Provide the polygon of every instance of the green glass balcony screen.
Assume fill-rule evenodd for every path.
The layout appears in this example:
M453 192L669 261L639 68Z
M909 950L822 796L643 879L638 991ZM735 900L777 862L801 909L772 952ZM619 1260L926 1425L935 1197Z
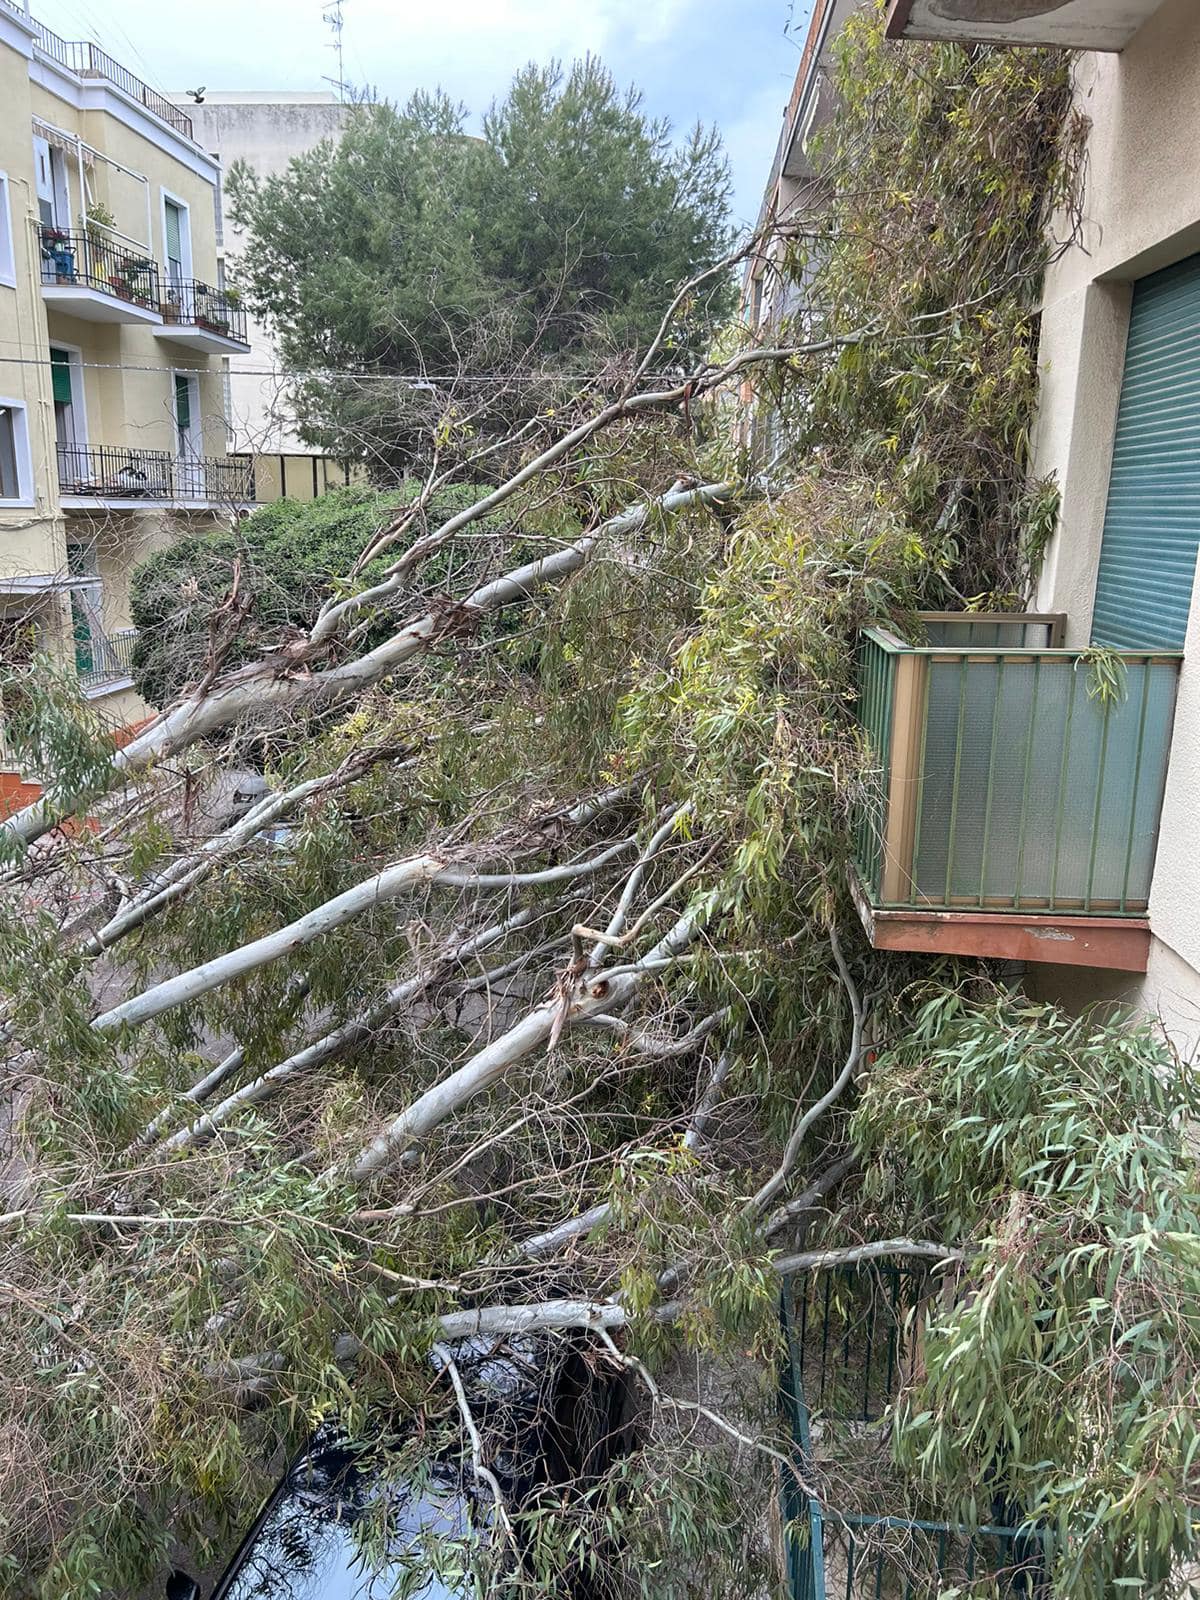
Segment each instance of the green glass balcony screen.
M858 870L873 904L923 908L1091 912L1140 915L1147 907L1169 751L1180 657L1177 652L1124 651L1125 693L1107 701L1096 695L1089 661L1077 652L1051 648L982 648L980 643L911 645L885 630L869 630L861 641L860 716L876 764L868 776L856 839Z

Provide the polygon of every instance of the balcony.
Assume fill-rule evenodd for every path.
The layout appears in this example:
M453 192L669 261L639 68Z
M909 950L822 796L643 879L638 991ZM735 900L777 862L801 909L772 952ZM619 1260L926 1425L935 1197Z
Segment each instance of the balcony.
M155 328L155 337L162 341L205 353L245 353L249 351L246 313L236 296L198 281L169 282L159 308L163 324Z
M1116 52L1122 50L1143 23L1156 11L1163 0L891 0L887 22L888 38L1015 46L1042 45L1051 47Z
M57 464L61 503L68 510L111 509L144 509L148 502L187 508L227 507L233 509L255 502L254 463L247 458L199 457L179 459L165 451L121 447L72 445L57 447Z
M1120 652L1120 682L1104 695L1088 652L1060 649L1061 617L929 614L918 620L926 642L916 646L884 628L868 629L860 641L860 722L878 763L868 781L856 831L853 885L863 923L875 947L1144 971L1149 948L1147 912L1168 760L1181 653L1157 650Z
M153 259L124 243L87 232L70 232L42 225L38 230L41 265L42 296L48 307L91 322L158 325L160 296L158 267Z
M132 657L138 631L132 627L105 634L94 628L89 638L76 640L76 669L81 688L89 698L132 684Z

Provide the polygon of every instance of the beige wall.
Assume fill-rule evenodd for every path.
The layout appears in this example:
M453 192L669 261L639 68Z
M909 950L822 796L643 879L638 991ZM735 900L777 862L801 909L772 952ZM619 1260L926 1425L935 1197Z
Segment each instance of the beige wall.
M26 406L33 488L30 505L0 507L0 610L36 614L48 645L72 652L70 605L62 593L29 594L27 580L65 574L68 543L91 543L103 585L101 613L107 633L129 626L128 577L131 568L148 550L170 538L214 524L211 513L197 516L161 509L137 513L64 511L59 502L49 350L53 343L76 351L82 367L83 442L175 452L172 369L199 375L204 455L225 456L226 437L224 361L156 339L151 326L89 321L48 306L41 293L33 118L80 138L122 169L98 158L87 166L89 196L111 209L119 233L164 263L163 192L188 206L192 277L215 285L218 278L217 223L218 166L202 146L184 141L105 83L69 79L38 56L21 21L0 5L0 169L8 178L17 285L0 284L0 397ZM96 705L115 726L145 716L145 707L129 690L98 692ZM78 156L64 154L70 228L81 224L82 197Z
M1192 0L1166 0L1120 55L1081 54L1077 63L1077 108L1091 121L1082 238L1047 272L1041 348L1042 394L1034 446L1034 471L1056 474L1062 494L1061 525L1046 560L1037 596L1038 608L1068 613L1068 645L1088 642L1133 281L1200 250L1200 7ZM1200 592L1193 595L1150 910L1153 946L1146 980L1051 968L1032 970L1031 982L1041 993L1079 1000L1120 996L1160 1015L1184 1053L1200 1052L1200 836L1196 821L1196 797L1200 792Z

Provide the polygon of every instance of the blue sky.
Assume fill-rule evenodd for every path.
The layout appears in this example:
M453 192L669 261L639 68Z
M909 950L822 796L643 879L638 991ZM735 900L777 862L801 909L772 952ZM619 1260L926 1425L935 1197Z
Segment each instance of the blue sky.
M441 86L477 113L503 89L515 69L530 59L567 58L591 50L605 59L621 82L635 81L644 89L647 108L683 129L698 119L720 126L733 164L737 220L753 222L774 149L782 113L797 66L812 0L344 0L346 77L401 101L415 88ZM160 0L31 0L34 15L64 37L94 39L155 88L174 90L203 84L212 89L318 89L336 69L320 0L207 0L184 11Z

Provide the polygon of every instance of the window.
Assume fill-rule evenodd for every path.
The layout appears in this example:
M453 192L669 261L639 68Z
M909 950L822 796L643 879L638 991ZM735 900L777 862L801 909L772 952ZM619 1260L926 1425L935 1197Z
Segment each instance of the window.
M0 399L0 506L16 504L25 505L32 504L31 472L26 411L24 405L19 402Z
M0 284L15 288L16 284L14 247L8 177L6 173L0 171Z
M36 135L33 140L34 150L36 189L40 221L42 226L70 230L70 211L66 172L62 152L50 145L47 139Z
M167 276L170 284L177 286L191 278L191 251L188 209L184 204L163 195L163 217L164 251L167 268Z
M175 372L173 376L174 394L174 416L176 433L177 479L185 498L203 498L205 494L202 421L200 406L199 379L195 374Z

